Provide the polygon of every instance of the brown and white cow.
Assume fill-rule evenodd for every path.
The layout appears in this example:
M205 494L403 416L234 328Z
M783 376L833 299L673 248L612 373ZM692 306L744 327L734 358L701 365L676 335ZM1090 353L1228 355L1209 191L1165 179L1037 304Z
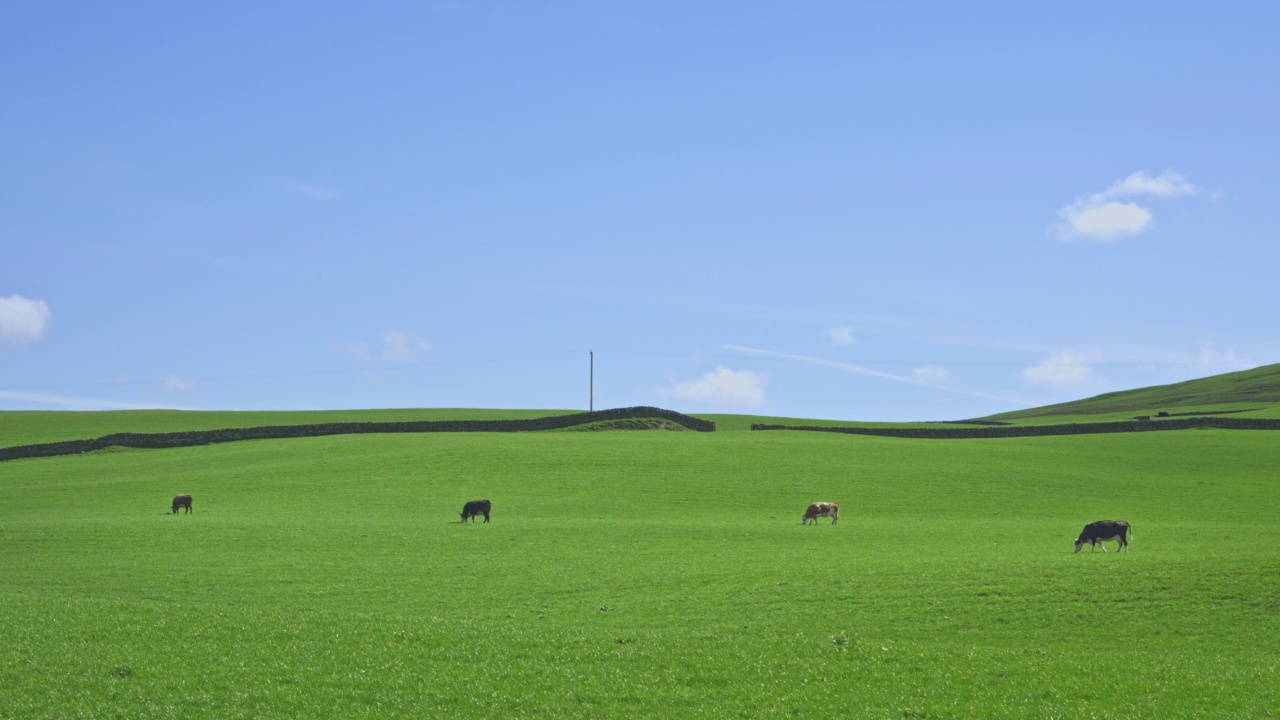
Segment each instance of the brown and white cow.
M832 525L836 524L838 520L839 504L831 502L816 502L810 504L806 510L802 520L802 525L806 524L811 520L816 526L818 517L828 517L832 518Z
M1090 544L1092 553L1095 547L1101 546L1105 554L1106 548L1102 545L1103 541L1118 541L1118 552L1122 549L1128 553L1128 539L1131 533L1129 522L1105 520L1093 522L1086 525L1075 542L1075 552L1079 553L1085 543Z
M186 512L188 513L192 512L193 502L192 496L188 494L181 494L174 497L172 505L172 514L178 514L180 508L185 508Z

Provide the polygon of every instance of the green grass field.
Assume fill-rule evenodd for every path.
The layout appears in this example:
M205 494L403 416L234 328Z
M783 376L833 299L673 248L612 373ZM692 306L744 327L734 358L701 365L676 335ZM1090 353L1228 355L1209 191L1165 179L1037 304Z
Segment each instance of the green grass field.
M1280 437L1268 431L1207 431L966 441L908 440L797 432L647 432L373 435L248 442L167 450L125 450L0 463L0 718L389 718L458 717L1261 718L1280 713ZM1105 517L1133 522L1132 552L1072 554L1072 540L1086 522ZM842 503L840 524L800 527L800 514L813 499ZM464 500L492 498L492 524L458 524ZM196 496L193 515L168 515L169 500L180 491Z

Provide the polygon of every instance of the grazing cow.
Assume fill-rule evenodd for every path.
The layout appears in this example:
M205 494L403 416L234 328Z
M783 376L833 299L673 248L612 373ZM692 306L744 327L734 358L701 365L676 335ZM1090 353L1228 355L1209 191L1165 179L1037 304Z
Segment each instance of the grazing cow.
M811 520L816 526L818 517L828 517L832 518L832 525L836 524L838 520L839 504L831 502L817 502L809 505L802 519L802 525L806 524Z
M466 502L461 514L461 522L466 523L469 517L474 524L475 515L483 515L485 524L490 521L491 503L489 499Z
M193 504L192 496L188 494L181 494L174 497L172 505L172 514L178 514L180 508L185 508L187 513L192 512Z
M1088 543L1093 553L1095 546L1101 546L1105 554L1106 548L1102 545L1103 541L1118 541L1118 550L1128 551L1128 541L1131 531L1129 523L1124 521L1111 521L1098 521L1087 524L1075 542L1075 552L1079 553L1083 546Z

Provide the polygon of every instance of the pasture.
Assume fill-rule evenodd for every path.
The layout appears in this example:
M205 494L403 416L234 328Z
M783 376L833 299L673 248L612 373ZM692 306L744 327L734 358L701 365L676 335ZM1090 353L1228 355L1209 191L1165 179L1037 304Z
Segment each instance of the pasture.
M911 440L797 432L583 432L370 435L248 442L166 450L124 450L0 463L0 718L384 718L461 717L1254 718L1280 714L1280 436L1264 431L1203 431L990 440ZM1109 517L1133 523L1130 553L1073 553L1073 541L1086 522ZM840 525L800 526L806 504L819 499L841 503ZM492 499L492 524L459 524L464 500ZM177 492L195 496L192 515L168 514Z

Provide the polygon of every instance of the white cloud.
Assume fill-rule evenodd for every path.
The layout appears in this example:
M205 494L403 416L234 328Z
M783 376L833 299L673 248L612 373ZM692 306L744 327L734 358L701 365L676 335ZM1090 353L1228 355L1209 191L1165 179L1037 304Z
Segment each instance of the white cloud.
M916 383L929 386L943 386L951 377L951 372L944 367L930 364L915 368L913 371L913 378Z
M1150 226L1153 216L1145 207L1132 203L1110 202L1098 206L1077 208L1073 206L1059 210L1059 216L1063 218L1068 229L1065 233L1070 237L1086 238L1101 241L1111 241L1122 237L1141 233Z
M123 402L88 398L83 398L18 391L12 391L0 390L0 402L8 401L17 404L21 407L26 407L32 405L46 405L57 406L67 410L114 410L137 409L186 409L178 406Z
M175 375L169 375L164 378L162 384L164 390L168 393L179 393L193 390L200 384L195 380Z
M699 379L674 383L662 393L677 400L705 405L723 405L753 407L759 407L765 404L764 387L767 382L767 375L748 371L736 371L719 365L715 371L707 372Z
M855 344L855 339L851 328L844 326L831 327L825 332L834 346L841 347L850 346Z
M1023 380L1027 385L1043 386L1059 390L1067 390L1076 389L1093 384L1096 380L1091 362L1081 353L1068 350L1054 353L1044 358L1036 365L1022 371Z
M1195 195L1203 192L1200 188L1188 182L1176 172L1168 170L1155 178L1145 171L1138 171L1123 179L1117 181L1101 195L1108 198L1129 197L1145 195L1153 195L1163 197L1177 197Z
M331 200L337 198L340 194L337 190L317 184L301 181L289 179L281 179L277 181L279 187L285 190L296 194L300 194L318 200Z
M724 345L727 349L759 356L782 359L834 369L839 371L864 375L919 386L926 386L951 393L975 397L1028 407L1034 406L1030 402L991 395L983 392L924 383L918 375L908 377L879 371L849 363L819 358L735 345ZM939 377L935 371L933 377ZM949 371L946 377L950 377Z
M17 295L7 297L0 297L0 346L32 344L43 339L51 321L51 313L46 302Z
M1061 221L1055 228L1056 237L1061 241L1079 240L1101 242L1109 242L1140 233L1150 228L1154 217L1148 208L1136 202L1120 200L1138 197L1174 198L1202 194L1202 190L1184 179L1180 174L1170 170L1156 176L1142 170L1116 181L1104 191L1079 197L1070 204L1059 209L1057 214Z
M1220 372L1228 372L1236 370L1249 369L1258 365L1251 360L1239 358L1233 348L1218 350L1212 342L1201 342L1197 365L1207 368L1216 368Z
M384 346L382 356L383 361L394 363L414 363L419 361L432 347L429 341L406 332L388 331L384 336Z
M388 331L384 334L381 348L372 349L366 342L352 342L335 345L334 349L364 362L387 364L411 364L419 362L425 354L431 350L432 346L430 342L411 333L398 331Z

